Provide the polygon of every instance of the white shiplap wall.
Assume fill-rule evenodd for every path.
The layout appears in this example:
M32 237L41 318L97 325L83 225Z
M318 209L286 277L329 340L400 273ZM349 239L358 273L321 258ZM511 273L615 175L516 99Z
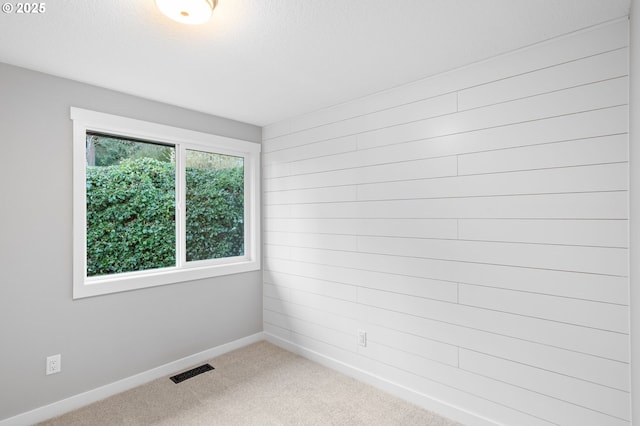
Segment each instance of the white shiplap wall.
M264 330L274 341L295 345L401 386L428 401L438 401L501 425L629 425L628 184L628 23L625 19L461 69L264 128L263 152L264 212ZM367 331L367 347L357 346L357 329Z

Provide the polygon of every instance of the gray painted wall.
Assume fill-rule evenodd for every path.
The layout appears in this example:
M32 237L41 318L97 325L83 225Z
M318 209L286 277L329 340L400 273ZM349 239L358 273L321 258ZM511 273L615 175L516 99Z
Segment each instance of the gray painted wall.
M72 301L72 123L69 118L69 107L74 106L257 142L261 140L261 129L256 126L191 111L0 63L0 179L2 183L0 223L0 388L0 420L95 388L193 354L262 331L262 303L261 272L256 272ZM62 373L50 376L44 374L45 356L62 353Z

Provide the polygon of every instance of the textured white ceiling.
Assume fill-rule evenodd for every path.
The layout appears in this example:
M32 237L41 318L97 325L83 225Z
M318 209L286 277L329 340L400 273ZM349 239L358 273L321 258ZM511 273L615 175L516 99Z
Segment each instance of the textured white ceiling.
M0 14L0 61L192 109L259 125L268 124L452 69L544 40L627 15L631 0L241 0L220 0L211 21L201 26L186 26L173 22L159 13L153 0L40 0L46 2L46 12L41 15Z

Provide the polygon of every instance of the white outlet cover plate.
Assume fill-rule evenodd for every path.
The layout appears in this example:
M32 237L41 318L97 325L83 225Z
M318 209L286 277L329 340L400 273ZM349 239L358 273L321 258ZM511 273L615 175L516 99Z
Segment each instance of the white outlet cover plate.
M61 354L56 354L58 355L53 355L46 358L46 375L48 375L58 373L61 371Z

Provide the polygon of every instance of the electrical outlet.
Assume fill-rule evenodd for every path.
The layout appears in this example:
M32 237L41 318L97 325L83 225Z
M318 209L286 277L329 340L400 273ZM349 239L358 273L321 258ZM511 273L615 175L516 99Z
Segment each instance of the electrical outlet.
M362 330L358 330L358 345L361 346L366 347L367 342L366 331Z
M61 371L61 354L56 354L58 355L53 355L46 358L46 375L48 375L58 373Z

